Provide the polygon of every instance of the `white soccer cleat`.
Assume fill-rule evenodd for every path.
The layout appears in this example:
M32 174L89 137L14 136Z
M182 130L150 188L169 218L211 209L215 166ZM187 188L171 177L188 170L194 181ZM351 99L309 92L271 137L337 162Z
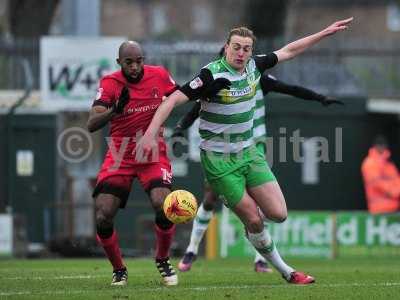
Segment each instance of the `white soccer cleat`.
M166 286L174 286L178 284L178 276L176 275L170 275L172 276L168 276L162 277L162 284Z
M159 272L162 278L162 284L166 286L174 286L178 284L178 277L175 272L169 260L169 257L162 259L156 259L156 265Z
M114 270L113 273L112 281L111 285L114 286L123 286L127 285L128 273L126 268L122 268L124 269Z

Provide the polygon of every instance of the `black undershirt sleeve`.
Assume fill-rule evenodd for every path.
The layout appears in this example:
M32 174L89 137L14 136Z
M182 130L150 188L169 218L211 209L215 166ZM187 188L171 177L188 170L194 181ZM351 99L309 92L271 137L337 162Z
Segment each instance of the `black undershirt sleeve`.
M196 100L200 98L201 98L202 94L204 91L213 80L213 77L211 71L207 69L201 69L200 74L191 80L191 81L186 83L179 88L180 91L186 95L189 99L190 100Z
M257 69L262 73L267 69L269 69L275 66L278 62L278 58L276 54L274 53L268 53L270 54L256 55L252 58L254 58Z
M178 128L181 130L185 130L189 128L195 121L199 116L200 108L201 110L201 105L200 101L196 101L191 110L182 117L178 122L176 126Z
M326 99L326 96L317 93L312 90L299 86L294 85L290 85L276 79L266 74L261 77L261 86L264 94L270 92L275 92L289 95L306 100L315 101L321 102Z

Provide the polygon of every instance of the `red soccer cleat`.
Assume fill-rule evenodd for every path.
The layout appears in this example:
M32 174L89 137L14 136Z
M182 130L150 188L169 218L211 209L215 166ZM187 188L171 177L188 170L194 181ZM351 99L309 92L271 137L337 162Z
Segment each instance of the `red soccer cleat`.
M301 272L295 271L291 273L290 278L288 281L288 283L297 284L301 285L310 284L315 282L315 279L311 276Z

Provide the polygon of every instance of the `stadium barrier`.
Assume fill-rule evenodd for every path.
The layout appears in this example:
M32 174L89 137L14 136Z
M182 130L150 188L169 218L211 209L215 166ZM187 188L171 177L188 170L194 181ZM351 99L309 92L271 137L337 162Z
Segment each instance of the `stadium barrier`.
M373 256L377 255L394 256L400 256L400 213L393 214L373 215L366 212L340 211L336 212L322 211L290 212L287 220L282 224L270 223L266 224L282 256L311 257L320 257L331 258L347 256ZM234 214L224 207L217 217L218 221L218 234L219 256L224 257L250 257L254 255L254 249L245 237L242 223Z

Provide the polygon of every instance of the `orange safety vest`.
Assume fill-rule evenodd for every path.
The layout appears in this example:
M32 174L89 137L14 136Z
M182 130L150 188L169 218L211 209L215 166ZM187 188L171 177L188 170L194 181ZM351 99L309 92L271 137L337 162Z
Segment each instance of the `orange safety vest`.
M385 150L381 153L373 146L369 151L368 155L362 162L361 170L364 182L368 208L369 212L374 214L383 213L388 213L398 211L400 208L400 174L393 162L389 160L391 154L389 150Z

